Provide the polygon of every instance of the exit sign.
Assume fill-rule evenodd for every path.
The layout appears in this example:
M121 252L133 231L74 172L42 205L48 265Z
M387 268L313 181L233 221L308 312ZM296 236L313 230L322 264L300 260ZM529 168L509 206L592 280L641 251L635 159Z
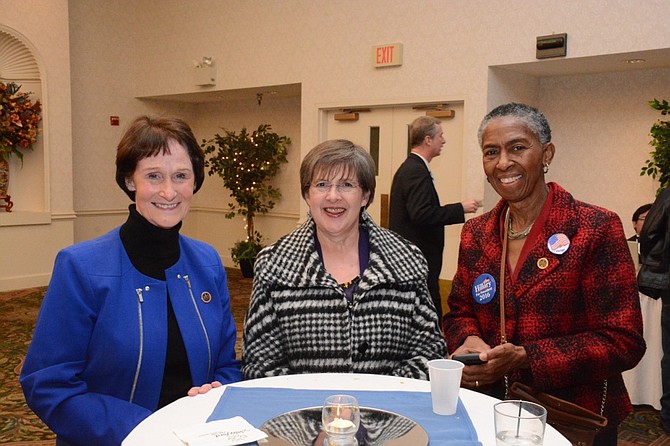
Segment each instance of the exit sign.
M372 53L373 67L379 68L391 66L398 66L402 65L403 51L403 47L402 43L391 43L382 45L374 46Z

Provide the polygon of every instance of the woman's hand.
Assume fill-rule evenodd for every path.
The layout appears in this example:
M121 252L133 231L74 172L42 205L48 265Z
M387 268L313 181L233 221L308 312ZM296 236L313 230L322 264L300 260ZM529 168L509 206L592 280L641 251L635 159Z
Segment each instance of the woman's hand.
M529 364L527 354L524 347L515 345L510 343L506 343L495 347L484 354L484 359L488 361L496 361L497 368L501 370L501 376L509 372L510 370L528 368Z
M204 394L208 392L212 389L215 388L220 387L223 385L218 381L214 381L210 384L205 384L201 386L197 387L193 387L188 391L187 395L191 397L195 396L199 394Z
M462 376L461 385L467 388L473 389L497 382L506 374L513 369L524 368L528 368L528 359L524 348L510 343L507 343L497 346L492 349L482 350L481 359L487 362L481 365L473 365L464 367Z
M455 354L476 353L487 352L491 350L490 346L479 337L477 336L470 336L465 339L462 345L457 348L450 357L451 359ZM487 365L483 364L481 365L466 365L463 369L461 381L461 386L467 388L474 389L480 385L482 368Z
M490 350L490 346L486 343L478 336L468 336L460 347L457 348L450 357L456 354L475 353Z

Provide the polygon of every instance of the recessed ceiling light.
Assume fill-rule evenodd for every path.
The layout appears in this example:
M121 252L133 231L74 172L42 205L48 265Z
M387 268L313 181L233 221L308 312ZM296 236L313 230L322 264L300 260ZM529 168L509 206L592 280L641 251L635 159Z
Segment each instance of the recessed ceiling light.
M645 63L646 61L645 59L639 58L631 58L633 59L628 59L625 61L629 64L634 64Z

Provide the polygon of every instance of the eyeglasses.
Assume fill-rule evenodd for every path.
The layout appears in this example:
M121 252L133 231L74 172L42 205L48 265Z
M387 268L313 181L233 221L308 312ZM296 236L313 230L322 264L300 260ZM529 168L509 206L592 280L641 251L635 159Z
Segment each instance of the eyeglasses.
M353 182L346 181L340 184L334 184L329 182L323 181L319 181L311 185L311 187L321 194L325 194L329 192L334 185L338 193L343 194L349 194L353 192L359 185Z

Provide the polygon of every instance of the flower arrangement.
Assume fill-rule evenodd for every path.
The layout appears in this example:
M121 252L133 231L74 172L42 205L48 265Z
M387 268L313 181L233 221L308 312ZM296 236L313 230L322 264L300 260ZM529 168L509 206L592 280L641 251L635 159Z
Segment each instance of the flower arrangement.
M41 104L39 100L32 102L28 93L19 92L20 86L13 82L7 83L0 82L0 153L3 159L7 161L14 155L22 161L25 152L32 149L32 145L36 142L38 133L38 125L41 120Z

